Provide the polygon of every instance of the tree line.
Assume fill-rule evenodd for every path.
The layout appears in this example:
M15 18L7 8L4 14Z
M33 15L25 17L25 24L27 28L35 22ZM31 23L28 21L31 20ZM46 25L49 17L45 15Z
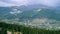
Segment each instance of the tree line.
M13 32L22 32L22 34L60 34L60 30L57 31L53 30L48 30L39 28L35 28L28 26L30 27L25 27L24 25L12 24L8 24L4 22L0 22L0 34L7 34L7 31L11 31L12 33L13 34L15 33Z

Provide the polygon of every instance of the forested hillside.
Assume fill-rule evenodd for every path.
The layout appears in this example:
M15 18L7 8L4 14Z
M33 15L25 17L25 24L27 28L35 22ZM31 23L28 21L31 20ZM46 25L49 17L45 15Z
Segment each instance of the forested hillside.
M30 27L27 27L23 25L12 24L8 24L4 22L0 22L0 34L7 34L7 31L13 32L11 33L14 34L14 32L21 32L23 34L60 34L60 30L48 30L40 28L33 27L33 28L29 26Z

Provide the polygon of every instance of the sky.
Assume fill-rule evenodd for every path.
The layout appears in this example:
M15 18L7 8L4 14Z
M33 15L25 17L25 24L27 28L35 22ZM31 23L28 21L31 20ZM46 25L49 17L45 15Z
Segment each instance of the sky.
M54 6L52 7L57 6L59 6L60 2L60 0L0 0L0 6L5 6L9 7L10 6L16 6L27 5L38 4L42 4L48 6Z

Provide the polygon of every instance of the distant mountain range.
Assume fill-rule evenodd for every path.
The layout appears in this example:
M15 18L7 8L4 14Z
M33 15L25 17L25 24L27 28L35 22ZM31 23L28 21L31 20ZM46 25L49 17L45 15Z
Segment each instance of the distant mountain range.
M23 6L25 5L21 6L17 7L18 6L10 7L0 7L0 19L3 18L4 19L5 18L10 19L18 17L19 18L23 18L21 19L26 18L33 18L31 19L36 18L46 18L53 19L60 20L60 11L57 10L50 7L44 6L45 5L41 5L37 4L39 5L35 5ZM11 14L11 12L14 13L16 14Z
M27 23L28 21L29 25L31 25L30 23L34 23L35 24L36 23L36 24L39 24L39 23L42 24L43 23L43 25L41 25L45 27L45 26L49 28L49 27L52 28L52 27L59 27L60 25L59 24L60 24L60 10L57 10L57 8L56 9L52 7L44 6L44 5L39 5L38 3L37 5L28 5L28 6L24 6L23 4L22 6L13 6L13 7L0 7L0 20L4 20L4 19L7 19L13 21L15 20L16 23L16 20L18 20L19 22L24 22L24 23ZM13 20L10 19L13 19ZM40 25L37 25L40 26ZM15 20L15 19L17 19ZM44 24L45 24L45 25ZM51 27L50 27L51 26Z

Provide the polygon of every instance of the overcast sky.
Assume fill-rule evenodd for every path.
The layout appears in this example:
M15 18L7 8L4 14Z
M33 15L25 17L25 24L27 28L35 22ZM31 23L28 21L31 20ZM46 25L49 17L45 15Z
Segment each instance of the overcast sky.
M26 5L37 4L41 4L49 6L58 6L60 4L60 0L0 0L0 6L17 6Z

